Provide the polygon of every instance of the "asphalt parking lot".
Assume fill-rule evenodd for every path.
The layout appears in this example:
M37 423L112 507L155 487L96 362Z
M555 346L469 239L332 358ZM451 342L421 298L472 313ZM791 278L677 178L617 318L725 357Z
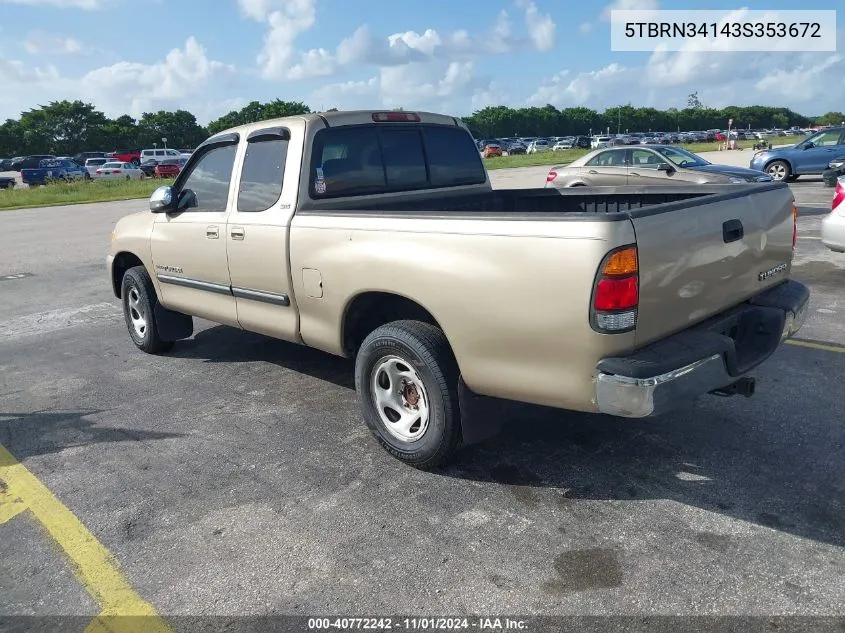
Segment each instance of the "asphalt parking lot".
M143 355L132 346L103 268L109 233L118 217L146 206L137 201L0 213L0 446L0 542L0 615L83 615L63 630L85 630L92 617L111 610L163 615L339 614L748 615L845 615L845 418L841 412L845 367L845 257L827 251L819 241L819 224L833 194L816 179L793 184L799 206L799 244L792 275L811 285L812 312L797 345L787 345L757 371L757 394L752 399L707 397L681 412L645 421L623 421L512 404L501 406L507 423L500 437L464 451L456 462L439 472L423 473L402 465L377 446L360 419L351 379L351 363L318 352L203 322L193 337L162 358ZM497 186L539 186L548 167L492 173Z

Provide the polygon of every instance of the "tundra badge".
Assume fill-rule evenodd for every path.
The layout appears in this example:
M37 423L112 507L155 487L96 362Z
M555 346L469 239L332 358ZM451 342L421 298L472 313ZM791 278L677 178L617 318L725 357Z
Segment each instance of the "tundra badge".
M783 272L787 269L787 263L781 263L776 266L758 274L758 280L762 282Z

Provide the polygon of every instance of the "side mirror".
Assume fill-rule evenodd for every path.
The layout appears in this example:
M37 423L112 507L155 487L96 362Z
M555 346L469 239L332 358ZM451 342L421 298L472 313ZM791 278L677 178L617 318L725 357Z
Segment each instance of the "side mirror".
M802 145L802 149L807 150L815 147L815 144L811 141L807 141Z
M673 166L668 163L663 162L665 163L659 163L657 167L657 170L662 172L671 173L675 171Z
M149 201L149 207L151 212L156 213L166 213L172 210L173 204L173 191L171 186L163 186L157 188L152 194Z

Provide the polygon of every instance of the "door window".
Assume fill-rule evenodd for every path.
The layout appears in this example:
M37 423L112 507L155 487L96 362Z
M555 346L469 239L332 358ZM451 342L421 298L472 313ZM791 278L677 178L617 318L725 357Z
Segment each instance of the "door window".
M270 208L279 200L283 185L283 179L288 146L288 140L271 138L266 140L252 141L248 143L241 175L237 206L239 212L260 212Z
M190 190L194 193L194 198L189 206L190 211L221 212L226 210L237 144L232 144L213 149L204 154L191 166L190 171L180 185L181 191Z
M633 149L631 157L631 167L639 169L656 169L660 163L666 161L661 161L660 157L653 152L647 150L637 149Z
M815 147L820 147L835 146L840 144L841 130L837 130L835 131L826 131L810 139L813 143Z

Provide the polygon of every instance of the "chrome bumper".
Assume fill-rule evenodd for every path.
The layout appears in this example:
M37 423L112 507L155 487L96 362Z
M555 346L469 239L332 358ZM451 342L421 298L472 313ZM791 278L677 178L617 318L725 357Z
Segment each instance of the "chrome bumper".
M746 371L738 372L735 357L729 364L725 351L735 355L733 341L722 335L715 334L713 330L704 327L699 330L688 331L659 343L666 349L688 349L696 344L696 338L700 335L702 350L710 349L695 361L679 363L675 368L648 376L634 376L619 372L603 372L601 362L596 377L596 406L601 413L622 417L641 418L663 413L700 396L719 390L723 390L743 380ZM779 340L775 339L777 331L773 332L773 345L754 362L753 367L767 358L784 341L797 333L805 322L809 303L809 293L805 292L804 297L786 309L782 309L782 328ZM617 367L624 367L626 361L631 361L632 367L641 366L643 362L636 353L629 359L614 359ZM653 348L644 358L652 363L655 355ZM672 360L661 359L661 365ZM778 309L768 305L765 309ZM715 323L722 323L717 316Z

